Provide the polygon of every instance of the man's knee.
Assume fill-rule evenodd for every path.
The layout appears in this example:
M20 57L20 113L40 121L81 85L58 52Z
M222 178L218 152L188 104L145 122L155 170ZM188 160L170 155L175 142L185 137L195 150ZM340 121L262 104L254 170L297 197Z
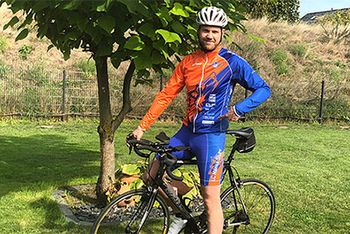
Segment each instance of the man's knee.
M216 207L221 206L220 199L220 187L222 186L218 185L220 186L202 186L202 194L205 205L208 208L206 209L210 209L212 206L215 210Z

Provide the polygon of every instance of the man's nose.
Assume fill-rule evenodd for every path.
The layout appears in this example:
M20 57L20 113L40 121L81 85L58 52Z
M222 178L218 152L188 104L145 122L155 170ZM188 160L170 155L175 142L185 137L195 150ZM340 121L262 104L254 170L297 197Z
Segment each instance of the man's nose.
M212 39L213 38L213 34L209 32L206 36L208 39Z

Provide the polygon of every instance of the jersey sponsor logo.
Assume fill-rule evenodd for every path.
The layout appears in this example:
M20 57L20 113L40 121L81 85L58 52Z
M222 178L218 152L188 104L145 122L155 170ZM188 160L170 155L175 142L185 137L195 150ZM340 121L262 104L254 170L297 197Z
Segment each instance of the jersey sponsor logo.
M208 120L204 120L203 119L202 124L206 124L209 125L207 124L211 125L215 123L214 121Z
M215 69L216 68L218 67L222 64L216 61L212 63L212 65Z
M210 169L208 173L209 175L209 185L214 182L214 184L217 183L220 179L222 173L224 156L224 153L220 148L218 152L212 159Z
M200 66L204 64L202 63L195 62L197 63L193 63L192 66L192 67L196 66Z

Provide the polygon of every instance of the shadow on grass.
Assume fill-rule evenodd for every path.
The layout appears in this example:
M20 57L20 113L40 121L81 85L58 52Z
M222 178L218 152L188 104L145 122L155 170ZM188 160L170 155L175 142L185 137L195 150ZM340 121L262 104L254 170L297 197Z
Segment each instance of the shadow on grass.
M59 233L63 233L67 232L68 229L70 233L87 233L89 228L88 226L83 227L70 223L65 222L65 221L61 214L56 202L53 201L48 198L42 198L38 200L35 200L37 201L31 203L31 205L34 209L38 210L43 210L45 213L45 219L44 221L39 228L41 230L55 230L55 232Z
M35 191L36 190L41 191L46 188L63 186L74 180L78 181L98 175L99 166L97 164L99 153L98 151L87 150L83 148L83 145L74 144L67 142L66 138L58 135L33 135L28 137L0 136L0 179L1 177L0 186L5 188L0 189L0 198L8 193L18 191L24 188L27 190Z

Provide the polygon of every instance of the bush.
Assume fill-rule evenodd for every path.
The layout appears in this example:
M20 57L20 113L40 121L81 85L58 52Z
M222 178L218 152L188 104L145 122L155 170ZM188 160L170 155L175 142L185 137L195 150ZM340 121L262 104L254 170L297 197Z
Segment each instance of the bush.
M19 55L19 56L22 60L26 60L28 58L28 54L29 55L32 53L33 49L33 47L29 45L24 45L20 47L18 51Z
M292 55L302 58L306 55L306 49L304 45L302 44L293 44L289 46L288 49Z
M21 71L20 76L21 79L29 81L35 85L36 86L41 86L48 83L49 79L49 72L45 70L44 66L41 64L35 64L28 66L26 70Z
M1 37L0 35L0 53L4 53L7 47L7 41L5 37Z
M96 69L94 61L90 60L90 59L88 60L84 59L80 59L75 63L75 67L77 67L79 71L83 73L83 77L85 78L94 77L96 73Z
M22 106L21 111L27 115L28 116L36 116L36 115L41 113L40 98L38 93L38 89L34 87L25 87L22 91L21 95L20 97Z
M8 76L11 71L10 67L8 66L0 60L0 79L4 79L4 78L8 77Z
M272 61L275 66L276 71L278 75L287 75L290 69L290 62L288 57L288 53L284 50L280 48L272 51L272 54L271 52L270 57Z

